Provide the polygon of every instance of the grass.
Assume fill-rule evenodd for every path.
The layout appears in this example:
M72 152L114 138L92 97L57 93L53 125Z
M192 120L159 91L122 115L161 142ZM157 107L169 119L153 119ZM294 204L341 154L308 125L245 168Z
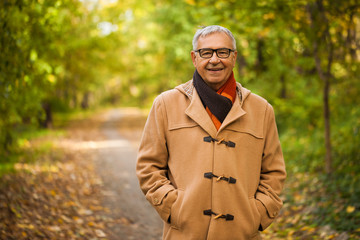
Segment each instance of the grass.
M74 110L74 111L55 113L53 115L53 128L49 129L40 128L33 125L20 125L14 126L13 137L13 141L6 151L0 151L0 176L6 173L14 172L15 168L14 167L16 163L28 163L33 162L41 156L46 155L52 151L53 147L53 140L64 136L67 133L62 129L71 121L78 119L85 119L95 114L96 110Z
M14 166L17 163L28 163L36 161L38 157L46 154L52 151L53 145L51 139L60 137L65 133L61 130L43 129L27 128L23 126L21 129L17 129L14 142L8 151L0 153L0 176L6 173L13 172L15 171ZM41 141L37 141L37 139L42 139Z

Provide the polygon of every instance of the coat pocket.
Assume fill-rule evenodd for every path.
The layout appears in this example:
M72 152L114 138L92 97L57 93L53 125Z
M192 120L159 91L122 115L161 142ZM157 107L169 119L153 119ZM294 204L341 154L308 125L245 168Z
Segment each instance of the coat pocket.
M255 197L254 199L253 197L249 199L252 213L253 219L253 232L254 232L253 236L257 236L259 232L259 229L261 220L261 216L256 206ZM253 238L256 239L258 238Z
M177 229L181 229L181 212L183 204L184 195L184 191L180 189L178 189L178 195L176 200L173 204L171 208L170 215L170 224L172 228Z

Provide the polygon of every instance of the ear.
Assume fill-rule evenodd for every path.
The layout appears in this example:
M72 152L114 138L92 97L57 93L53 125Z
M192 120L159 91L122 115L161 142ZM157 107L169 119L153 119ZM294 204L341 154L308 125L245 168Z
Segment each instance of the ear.
M237 53L239 52L235 51L234 50L234 55L235 61L237 58Z
M191 51L191 56L194 67L196 67L196 56L197 58L195 51Z

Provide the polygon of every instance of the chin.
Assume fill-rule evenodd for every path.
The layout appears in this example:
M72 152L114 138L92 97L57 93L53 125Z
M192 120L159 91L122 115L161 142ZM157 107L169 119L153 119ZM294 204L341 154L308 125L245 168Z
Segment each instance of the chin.
M215 90L217 90L227 81L217 80L210 79L210 80L204 82L208 83L206 84Z

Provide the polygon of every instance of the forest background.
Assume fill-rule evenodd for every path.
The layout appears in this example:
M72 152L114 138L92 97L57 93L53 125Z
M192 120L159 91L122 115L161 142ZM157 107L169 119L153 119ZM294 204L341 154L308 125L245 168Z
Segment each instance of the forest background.
M17 155L33 135L42 128L51 128L55 116L78 110L112 105L133 106L149 109L155 96L161 92L191 79L194 69L190 57L192 36L199 27L216 24L226 27L233 32L237 41L238 56L235 72L236 79L245 87L267 99L274 107L289 177L296 187L286 191L286 201L297 211L296 206L307 206L302 222L309 226L329 226L338 231L347 231L357 236L360 231L360 133L360 2L356 0L262 0L256 1L214 0L81 0L1 0L0 5L0 160L3 169L16 163ZM308 197L299 199L299 193Z

